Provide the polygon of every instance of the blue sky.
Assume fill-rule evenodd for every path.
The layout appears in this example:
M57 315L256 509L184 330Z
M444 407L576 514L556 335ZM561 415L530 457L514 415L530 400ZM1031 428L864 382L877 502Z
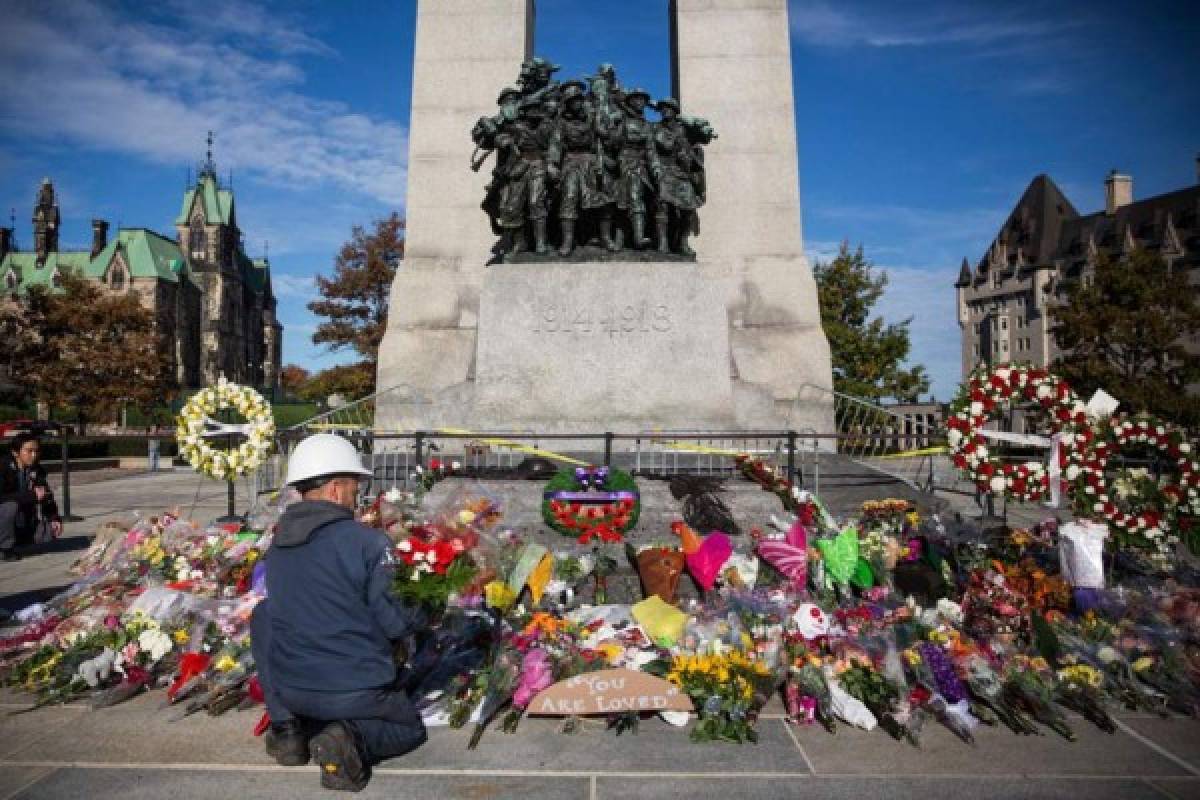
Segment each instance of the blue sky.
M978 258L1031 178L1049 173L1082 212L1102 205L1102 178L1113 166L1133 174L1136 197L1149 196L1191 184L1200 147L1200 4L1185 2L836 3L795 0L790 4L804 227L810 257L828 257L842 239L861 244L893 282L879 310L888 320L913 316L914 360L928 365L938 398L948 397L960 376L952 285L961 257ZM216 160L223 175L231 169L249 254L259 256L268 240L286 333L285 360L315 369L343 358L310 344L315 321L305 310L317 272L327 272L351 227L403 208L415 1L218 0L157 2L0 0L6 20L0 31L0 209L5 222L15 208L18 242L30 245L30 214L39 179L49 174L60 191L64 246L87 246L92 216L171 233L189 167L203 159L205 131L216 131ZM642 84L656 96L669 92L666 0L538 0L537 51L565 65L564 76L592 71L601 60L615 62L624 81Z

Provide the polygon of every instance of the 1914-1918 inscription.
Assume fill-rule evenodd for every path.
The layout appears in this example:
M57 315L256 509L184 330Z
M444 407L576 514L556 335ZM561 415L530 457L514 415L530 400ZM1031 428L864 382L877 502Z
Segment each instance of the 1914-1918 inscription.
M532 309L533 313L532 330L536 333L603 333L612 336L640 333L666 333L672 329L672 311L668 305L644 300L632 302L622 305L602 301L594 303L576 300L535 298Z

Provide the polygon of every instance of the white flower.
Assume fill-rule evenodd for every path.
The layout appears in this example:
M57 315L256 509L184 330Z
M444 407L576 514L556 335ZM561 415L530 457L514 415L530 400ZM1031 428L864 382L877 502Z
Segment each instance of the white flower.
M983 404L978 401L973 401L970 405L970 412L972 416L980 416L983 412Z
M394 487L385 493L385 499L390 503L395 505L401 503L403 499L403 493L398 487Z
M1178 447L1181 453L1190 453L1192 448L1190 443L1186 442L1181 442Z
M1081 470L1079 466L1075 465L1070 465L1065 471L1065 478L1069 481L1074 481L1079 477Z
M141 650L148 653L152 661L156 662L173 649L173 642L170 636L160 630L154 629L149 629L142 632L138 638L138 643Z
M993 492L998 493L1002 492L1006 486L1006 479L1002 476L995 476L990 481L990 487Z
M412 543L407 539L400 542L396 547L402 552L411 552L412 548Z
M962 433L956 429L950 429L947 433L947 439L949 446L956 449L963 438Z

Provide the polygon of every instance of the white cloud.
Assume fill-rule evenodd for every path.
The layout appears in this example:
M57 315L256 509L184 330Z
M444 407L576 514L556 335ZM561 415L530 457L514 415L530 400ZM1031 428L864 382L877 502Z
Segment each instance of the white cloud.
M271 273L271 283L276 297L293 299L304 301L315 299L317 295L317 290L314 276L305 276L283 273L276 270Z
M909 326L911 347L909 363L924 365L932 380L931 392L940 400L948 400L960 380L961 360L961 337L956 318L953 284L957 276L957 268L943 267L922 268L914 267L880 266L879 270L888 274L888 285L875 310L875 314L891 324L912 318Z
M298 56L328 56L332 50L288 21L252 3L205 3L203 14L181 2L155 17L134 13L123 15L92 0L74 0L70 3L7 2L0 71L6 78L5 92L0 93L0 130L32 141L51 140L126 153L169 165L195 161L205 130L217 130L219 165L289 188L325 186L356 192L383 203L400 205L405 187L406 132L399 123L357 113L342 102L317 98L303 91L304 73Z
M1043 45L1081 23L1076 19L1066 21L1050 19L1047 14L1014 7L976 6L957 4L943 6L903 4L885 4L879 12L849 11L843 6L836 7L825 0L799 0L790 6L790 21L793 34L807 44L823 47L866 46L876 48L904 48L958 45L986 48L1003 45L1008 52Z

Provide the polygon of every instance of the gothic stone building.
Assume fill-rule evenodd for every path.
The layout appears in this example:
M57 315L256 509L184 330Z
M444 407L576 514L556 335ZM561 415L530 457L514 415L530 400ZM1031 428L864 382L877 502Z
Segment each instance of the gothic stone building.
M33 286L57 287L63 270L72 270L116 292L133 291L155 314L162 345L167 352L178 385L184 389L214 384L222 375L232 381L272 390L278 388L282 337L267 259L250 260L243 251L232 190L221 186L210 161L200 171L195 184L185 192L173 239L144 228L121 228L110 240L106 221L92 220L93 240L90 250L59 251L59 213L52 184L47 178L40 187L33 217L34 250L15 251L12 228L0 228L0 283L7 294L18 297Z
M1048 308L1061 299L1066 285L1091 278L1098 255L1118 258L1138 248L1157 253L1174 269L1187 269L1193 285L1200 284L1200 178L1197 185L1134 202L1132 178L1114 171L1105 179L1106 209L1082 216L1048 176L1040 174L1031 182L982 259L972 268L964 257L956 286L958 322L962 331L962 369L965 377L978 365L1016 361L1047 367L1059 356Z

